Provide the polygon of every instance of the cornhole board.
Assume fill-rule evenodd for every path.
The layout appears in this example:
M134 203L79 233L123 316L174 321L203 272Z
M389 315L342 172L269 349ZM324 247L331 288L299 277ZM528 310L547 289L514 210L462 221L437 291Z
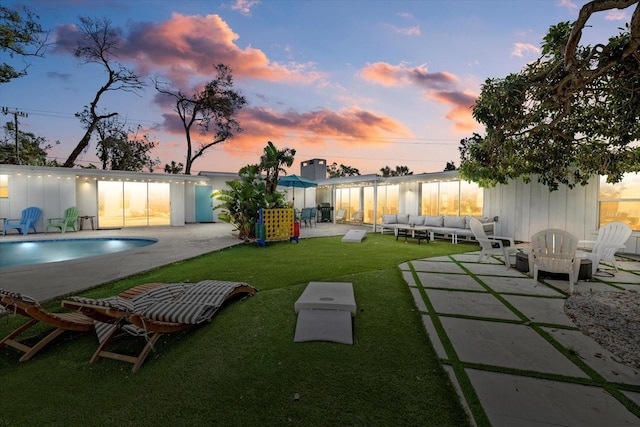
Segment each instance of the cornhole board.
M352 318L356 313L356 306L352 283L342 282L310 282L294 305L294 309L298 316L294 338L294 342L317 341L328 341L349 344L353 344Z
M349 230L342 239L342 242L347 242L360 243L366 236L366 230Z

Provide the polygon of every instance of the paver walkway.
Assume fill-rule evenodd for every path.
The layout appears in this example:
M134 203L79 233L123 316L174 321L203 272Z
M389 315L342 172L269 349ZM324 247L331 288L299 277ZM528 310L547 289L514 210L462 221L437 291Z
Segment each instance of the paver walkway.
M495 258L488 263L477 263L478 255L473 253L411 261L399 266L409 286L431 341L473 421L478 425L510 426L640 426L640 371L617 362L615 356L580 331L564 313L563 308L568 289L568 281L548 280L541 284L515 269L508 269ZM640 290L640 262L623 262L619 264L624 270L612 277L598 277L589 282L581 281L576 285L579 292L600 291Z

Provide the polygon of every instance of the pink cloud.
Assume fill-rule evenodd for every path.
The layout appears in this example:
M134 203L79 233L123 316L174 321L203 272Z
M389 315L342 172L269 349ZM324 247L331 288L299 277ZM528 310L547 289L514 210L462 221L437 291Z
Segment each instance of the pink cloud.
M307 84L321 79L325 75L314 70L313 65L292 62L284 64L269 60L265 53L250 46L242 48L237 45L239 37L219 15L189 16L174 13L170 20L156 23L146 22L136 22L129 24L128 34L122 36L118 56L120 60L133 62L141 75L156 73L163 74L178 84L184 84L192 78L210 78L213 72L213 66L219 63L223 63L231 67L235 78L251 78L272 81L283 81ZM77 27L73 25L65 25L56 27L56 52L68 51L76 46L80 35Z
M361 77L371 82L381 84L385 86L403 86L415 84L424 89L432 89L449 87L458 82L458 78L453 74L445 72L431 73L424 64L416 67L407 67L404 65L393 65L382 62L377 62L372 64L368 64L360 73Z
M436 101L450 106L451 108L445 117L454 122L453 126L455 131L464 132L469 132L477 129L479 125L472 116L472 109L477 99L477 95L469 92L453 92L437 91L429 94L427 97Z
M371 144L388 137L412 137L411 133L398 121L358 107L353 107L338 112L325 109L302 113L292 110L281 112L263 107L249 107L240 111L238 118L243 130L232 139L220 146L232 148L229 153L251 150L261 150L265 143L270 140L284 146L292 147L325 145L335 141L352 146ZM181 138L184 134L182 124L175 114L165 114L163 128L168 132ZM208 141L195 128L192 132L192 138L198 142Z
M522 58L525 53L532 53L537 55L541 53L541 49L534 45L527 43L514 43L514 47L512 51L512 56L516 56Z

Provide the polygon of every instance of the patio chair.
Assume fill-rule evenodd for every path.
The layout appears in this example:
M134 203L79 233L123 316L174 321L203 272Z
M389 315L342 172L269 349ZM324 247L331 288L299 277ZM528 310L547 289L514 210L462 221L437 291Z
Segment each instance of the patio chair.
M47 311L34 299L21 294L0 289L0 306L5 308L9 312L23 316L29 319L27 322L20 326L0 341L0 348L4 346L8 346L25 353L18 361L22 362L29 360L45 346L66 331L73 331L80 332L94 330L93 320L77 312L65 313L55 313ZM17 338L30 328L40 322L52 326L56 328L35 344L30 346L22 342L18 342Z
M45 229L45 233L47 233L49 228L59 228L61 233L65 233L68 227L74 230L72 231L77 231L76 225L80 212L77 207L70 207L65 210L63 218L47 218L47 224Z
M595 241L589 241L585 240L579 241L579 245L583 246L591 245L591 252L577 251L578 257L590 259L592 262L592 275L595 275L601 261L611 262L617 274L619 270L615 258L615 253L621 249L625 248L625 244L631 235L632 229L627 225L621 222L614 222L603 225L600 229L597 237Z
M574 293L574 284L577 280L580 266L580 259L576 255L578 241L576 237L563 230L557 229L546 229L532 235L531 250L529 257L530 271L533 271L533 278L537 282L539 270L551 273L561 273L569 275L569 289L570 293Z
M358 224L362 224L363 222L363 211L361 210L357 211L356 211L352 216L350 220L351 223Z
M507 269L511 267L510 257L516 255L517 251L515 244L514 239L509 237L493 236L487 236L483 225L477 218L472 218L470 221L470 226L475 238L480 245L481 249L478 260L480 262L493 255L497 255L502 256Z
M336 214L335 218L335 222L338 223L342 223L346 221L346 210L344 209L339 209Z
M37 233L35 226L35 224L39 219L42 213L41 209L37 207L29 207L22 210L21 217L20 219L5 219L3 229L3 235L6 235L6 231L9 229L14 229L19 230L23 235L27 235L30 228L36 233Z
M160 286L129 299L118 297L98 300L76 297L63 301L62 305L67 308L76 310L97 321L96 330L100 344L89 362L94 363L102 357L133 363L131 371L135 373L139 369L157 341L163 334L182 331L210 321L219 308L226 302L238 295L244 296L253 295L258 291L245 283L206 280L195 284L177 283ZM146 342L141 351L136 355L123 354L105 350L106 346L122 332L144 338Z
M300 220L306 225L311 226L312 214L312 208L302 208L301 213Z

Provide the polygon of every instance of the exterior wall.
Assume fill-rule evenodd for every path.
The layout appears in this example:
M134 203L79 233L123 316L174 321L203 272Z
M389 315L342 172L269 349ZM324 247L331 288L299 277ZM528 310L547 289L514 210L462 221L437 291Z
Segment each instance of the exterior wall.
M507 185L497 185L496 187L484 190L484 215L490 217L499 216L499 220L496 225L496 235L513 236L515 240L528 241L533 234L545 228L557 228L565 230L574 235L580 240L595 240L598 233L598 177L593 177L586 186L578 186L572 189L561 185L557 191L552 192L534 178L528 183L524 183L521 179ZM640 233L633 233L623 252L640 254Z

